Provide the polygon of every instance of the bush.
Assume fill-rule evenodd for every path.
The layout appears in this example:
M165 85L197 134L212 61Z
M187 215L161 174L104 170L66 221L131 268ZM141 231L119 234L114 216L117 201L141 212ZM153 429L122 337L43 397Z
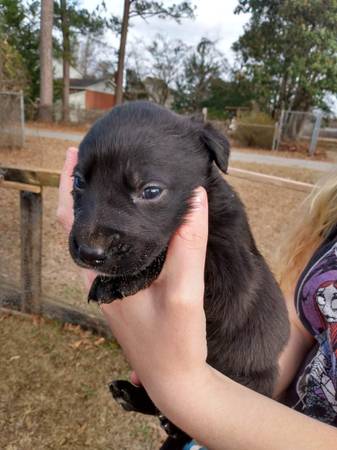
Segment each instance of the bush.
M271 149L274 135L274 127L275 127L273 119L267 114L260 112L250 112L248 113L242 113L237 119L237 123L233 134L233 138L240 142L243 145Z
M27 83L27 76L23 60L21 56L14 47L10 46L6 40L3 35L0 34L0 91L16 91L23 90Z

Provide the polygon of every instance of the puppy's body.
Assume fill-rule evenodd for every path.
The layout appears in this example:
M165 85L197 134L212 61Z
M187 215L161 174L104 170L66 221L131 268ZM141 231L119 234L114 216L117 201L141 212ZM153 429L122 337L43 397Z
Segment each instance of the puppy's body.
M271 397L278 370L277 359L288 337L287 313L278 287L262 256L257 249L248 225L242 204L230 187L214 168L207 187L209 202L209 236L206 263L205 286L205 309L207 321L208 362L218 370L238 382Z
M193 190L200 185L206 187L209 203L209 232L205 276L205 308L207 323L208 363L234 380L268 396L272 393L277 374L278 357L287 340L289 331L286 308L277 284L255 245L241 201L219 172L214 163L224 172L227 168L229 150L227 140L211 127L183 118L155 105L144 102L135 102L116 108L95 124L81 144L78 165L75 171L80 180L75 181L75 220L70 239L70 250L76 262L82 266L94 268L106 276L98 276L88 297L103 303L128 295L149 285L159 273L165 258L165 253L171 236L184 219L188 210ZM155 194L161 191L159 195L149 200L143 198L149 184Z

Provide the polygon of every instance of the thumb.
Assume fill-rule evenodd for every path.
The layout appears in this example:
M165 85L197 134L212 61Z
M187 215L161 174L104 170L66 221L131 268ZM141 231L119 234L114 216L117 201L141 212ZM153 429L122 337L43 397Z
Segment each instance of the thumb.
M57 218L69 232L73 221L73 212L72 208L73 204L73 199L71 194L73 183L72 177L74 168L77 163L78 156L78 152L77 148L71 147L67 150L65 162L61 173L59 189L59 198L57 212Z
M168 250L165 263L160 277L165 277L165 281L171 286L175 286L180 295L190 297L200 293L200 287L203 290L205 261L208 236L208 211L207 194L204 188L200 187L194 191L191 210L186 219L185 223L182 224L172 238Z

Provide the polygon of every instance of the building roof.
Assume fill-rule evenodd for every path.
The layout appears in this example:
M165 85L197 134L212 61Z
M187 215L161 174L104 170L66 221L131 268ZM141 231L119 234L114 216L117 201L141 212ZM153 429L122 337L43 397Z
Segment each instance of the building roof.
M102 78L98 79L94 78L89 78L81 79L74 78L70 79L70 88L77 89L81 89L85 90L87 87L106 81L110 81L110 79L108 78Z

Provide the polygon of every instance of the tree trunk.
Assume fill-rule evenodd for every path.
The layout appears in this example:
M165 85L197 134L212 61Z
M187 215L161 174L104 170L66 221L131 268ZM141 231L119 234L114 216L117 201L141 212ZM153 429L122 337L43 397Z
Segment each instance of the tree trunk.
M118 64L116 86L116 105L120 105L123 100L123 78L124 70L125 54L127 38L129 19L130 10L130 6L131 0L124 0L124 8L122 25L121 32L120 44L118 56Z
M67 5L66 0L60 0L61 12L62 31L63 41L63 100L62 109L63 121L68 122L69 120L69 100L70 78L70 39L69 24L67 10Z
M40 121L47 122L51 122L53 119L53 113L52 109L53 103L53 75L52 52L52 37L53 17L54 5L53 0L41 0L40 41L40 97L39 112L38 116Z

